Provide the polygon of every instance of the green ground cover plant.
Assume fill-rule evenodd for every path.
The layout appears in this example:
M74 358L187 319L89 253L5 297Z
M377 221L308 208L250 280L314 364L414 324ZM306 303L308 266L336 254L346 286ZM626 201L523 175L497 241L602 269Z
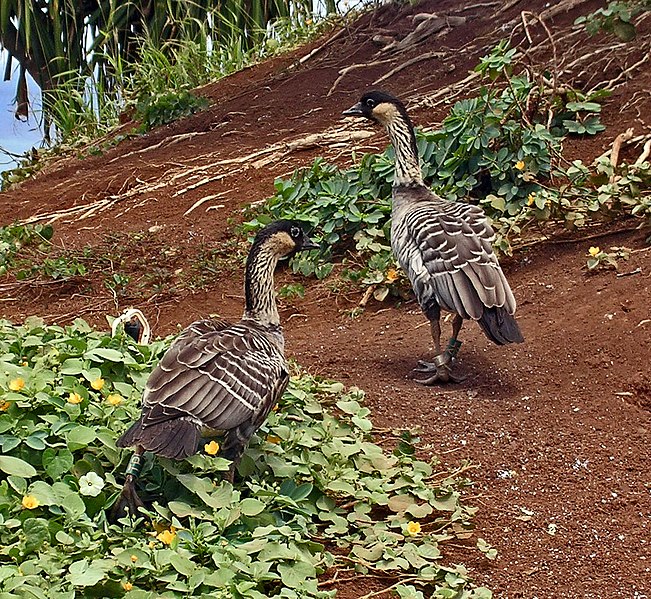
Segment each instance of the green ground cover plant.
M171 337L141 347L122 334L113 338L79 320L67 327L48 326L35 317L18 326L2 320L0 327L0 598L126 597L131 598L213 597L262 599L266 597L323 598L336 595L327 579L335 567L344 575L388 577L400 597L422 596L488 599L491 591L471 586L463 566L444 566L440 552L447 542L468 534L475 509L462 502L465 466L456 473L443 472L435 460L423 461L417 457L417 440L405 434L390 453L374 443L372 422L360 390L316 379L297 370L284 397L248 449L235 486L220 480L228 462L216 456L217 442L207 442L201 453L182 463L147 458L141 478L143 495L152 507L136 520L109 521L108 512L119 490L129 452L116 450L115 439L139 413L139 399L149 372L171 342Z
M572 230L594 221L628 214L651 221L651 164L648 160L632 164L624 162L615 167L605 157L588 166L580 161L569 162L562 157L562 141L572 135L595 135L605 129L598 118L606 92L587 94L566 87L554 93L547 74L536 74L518 64L516 50L503 41L476 66L485 81L477 96L456 102L437 130L416 132L424 180L444 198L481 204L496 229L495 249L510 255L513 244L523 240L530 232L547 223L559 223ZM322 253L303 256L293 262L293 270L323 278L331 272L336 261L344 257L350 266L343 273L356 282L380 287L378 300L400 283L389 245L393 151L390 146L383 154L366 154L352 167L341 170L318 157L310 167L295 172L290 178L276 180L276 192L244 227L251 231L276 218L294 218L313 228L313 234L322 241Z

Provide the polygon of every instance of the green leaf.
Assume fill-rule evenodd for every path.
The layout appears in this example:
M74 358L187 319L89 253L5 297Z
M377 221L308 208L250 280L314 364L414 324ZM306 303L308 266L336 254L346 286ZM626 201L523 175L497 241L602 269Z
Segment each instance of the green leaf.
M90 563L87 559L83 559L71 564L69 568L69 572L66 578L72 585L86 587L93 586L103 580L106 574L112 567L112 560L95 560Z
M196 568L195 564L189 559L174 552L170 557L170 563L175 570L181 574L187 577L192 575Z
M73 465L73 454L67 449L56 450L52 448L48 448L43 453L42 461L45 471L52 480L57 480L64 474L70 471Z
M25 552L30 553L41 548L42 545L50 540L50 534L47 520L40 518L29 518L24 521L22 528L25 536Z
M243 515L252 517L259 514L266 508L266 504L263 502L254 498L247 498L242 500L240 504L240 508Z
M307 562L303 561L297 561L291 563L278 565L278 571L281 577L281 580L284 585L290 588L299 588L307 579L311 579L316 576L316 572L314 566Z
M134 359L129 354L121 352L117 350L108 348L95 348L85 352L83 357L88 360L92 360L96 362L112 361L115 362L128 364L132 364L136 363Z
M37 475L36 469L30 464L21 459L12 456L0 455L0 471L4 472L5 474L17 476L24 478L31 478Z
M96 438L96 432L89 427L82 425L77 425L67 433L66 437L70 450L73 451L83 448L93 442Z

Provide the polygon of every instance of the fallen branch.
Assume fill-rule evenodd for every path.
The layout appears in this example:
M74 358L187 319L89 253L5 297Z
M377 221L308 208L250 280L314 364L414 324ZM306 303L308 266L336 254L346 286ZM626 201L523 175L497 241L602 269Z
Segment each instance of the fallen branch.
M642 152L636 161L635 160L634 166L638 167L647 160L651 153L651 138L649 138L645 144Z
M384 64L394 61L390 58L388 59L378 60L365 63L354 64L344 68L339 71L339 75L325 96L328 97L332 95L339 84L347 74L355 70L362 68L367 68Z
M341 36L346 30L345 28L342 28L338 31L322 44L314 49L294 63L290 68L300 66L306 62L314 56L319 53L330 44Z
M120 155L108 162L112 163L118 160L122 160L130 156L140 154L158 149L165 146L173 145L194 137L211 133L206 131L207 132L190 132L169 137L154 145L143 148L139 150L133 151L126 154Z
M624 133L617 135L613 143L612 148L610 159L610 163L614 171L618 165L620 149L623 144L628 141L633 137L634 129L629 127ZM616 176L614 172L613 173L610 178L610 183L614 182Z
M446 56L446 53L434 51L435 52L430 52L408 60L390 71L374 81L373 85L377 85L382 82L398 73L406 68L425 60L428 60L434 58L442 58Z
M184 216L188 216L190 213L203 204L208 201L227 195L231 191L227 191L219 193L208 195L198 200L188 209L184 212Z

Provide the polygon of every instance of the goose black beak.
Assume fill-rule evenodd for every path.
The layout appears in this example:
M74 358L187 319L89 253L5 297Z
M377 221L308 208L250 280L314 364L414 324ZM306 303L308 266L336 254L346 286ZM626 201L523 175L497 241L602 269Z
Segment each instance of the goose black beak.
M301 251L306 251L318 249L321 249L319 244L318 244L311 239L309 237L305 236L302 243L301 247Z
M342 113L345 116L356 116L363 117L365 116L361 101L356 104Z

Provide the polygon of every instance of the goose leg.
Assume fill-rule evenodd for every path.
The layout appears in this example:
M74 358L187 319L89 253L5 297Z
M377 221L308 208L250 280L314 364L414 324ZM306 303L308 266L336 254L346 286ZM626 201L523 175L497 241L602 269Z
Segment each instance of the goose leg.
M135 452L132 456L127 467L124 486L111 511L110 518L114 522L128 514L132 518L138 516L140 507L145 507L143 502L139 497L136 491L136 481L140 473L142 466L142 458L143 448L137 447Z
M418 361L418 367L413 372L428 375L426 378L414 378L417 383L425 385L431 385L437 383L445 383L452 382L457 383L463 381L465 377L456 376L452 372L452 364L461 346L458 336L462 326L463 320L461 316L455 314L452 326L453 331L452 336L445 351L441 352L441 346L440 342L441 334L440 322L438 318L431 321L431 328L436 354L433 362Z

